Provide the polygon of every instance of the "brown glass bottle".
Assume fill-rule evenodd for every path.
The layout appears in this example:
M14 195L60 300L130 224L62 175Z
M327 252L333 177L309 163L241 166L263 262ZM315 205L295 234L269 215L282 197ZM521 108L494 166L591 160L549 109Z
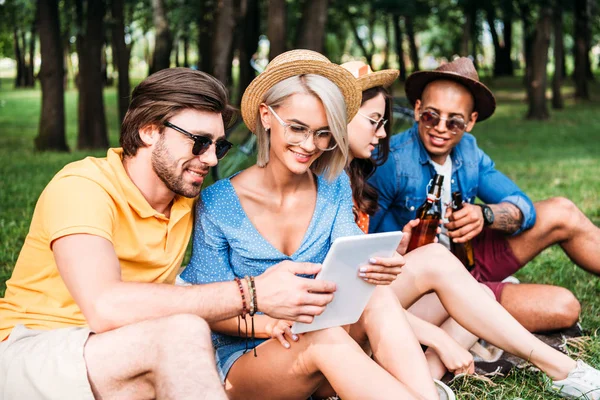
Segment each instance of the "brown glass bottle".
M471 241L463 243L455 243L452 241L450 241L450 249L453 254L464 264L466 268L470 271L474 268L475 264L473 248ZM452 192L452 205L453 211L457 211L463 208L463 203L462 194L459 192Z
M433 184L428 194L426 201L417 209L416 216L420 221L416 228L413 228L407 252L411 251L417 248L427 244L433 243L436 236L441 214L439 203L444 176L436 174L433 180Z

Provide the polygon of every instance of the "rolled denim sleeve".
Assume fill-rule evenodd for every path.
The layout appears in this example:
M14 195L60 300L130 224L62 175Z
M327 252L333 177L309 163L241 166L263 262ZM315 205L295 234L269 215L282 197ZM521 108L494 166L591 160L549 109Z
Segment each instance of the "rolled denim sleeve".
M512 235L517 235L523 231L531 228L535 224L536 218L536 212L532 201L516 184L505 175L499 171L495 169L495 165L491 158L480 149L477 149L479 158L479 174L478 191L477 196L483 201L488 204L498 204L502 202L506 202L515 205L521 212L523 216L523 220L519 230Z
M384 164L377 167L374 174L369 178L368 183L374 187L378 193L378 209L374 215L370 218L369 227L369 233L380 232L380 227L396 197L398 188L397 170L396 159L391 153L390 156Z

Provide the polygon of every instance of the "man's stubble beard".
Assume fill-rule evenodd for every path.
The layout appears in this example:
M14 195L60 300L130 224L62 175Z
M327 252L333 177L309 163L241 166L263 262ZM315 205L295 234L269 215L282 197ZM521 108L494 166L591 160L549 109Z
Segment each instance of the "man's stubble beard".
M181 175L177 175L177 161L173 159L166 146L165 147L164 135L159 140L155 149L152 153L151 161L153 169L156 174L167 187L171 191L180 196L190 198L194 198L198 196L202 188L202 184L190 183L186 183L183 178L183 169Z

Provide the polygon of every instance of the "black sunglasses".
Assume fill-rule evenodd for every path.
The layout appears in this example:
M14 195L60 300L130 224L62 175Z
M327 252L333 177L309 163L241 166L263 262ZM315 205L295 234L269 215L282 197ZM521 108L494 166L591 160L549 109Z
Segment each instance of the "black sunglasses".
M233 144L225 139L219 139L215 141L208 137L199 135L195 135L167 121L164 124L164 126L175 130L179 132L192 139L194 143L192 150L192 155L198 156L206 152L211 145L215 142L215 151L217 159L222 159L228 152L232 148Z

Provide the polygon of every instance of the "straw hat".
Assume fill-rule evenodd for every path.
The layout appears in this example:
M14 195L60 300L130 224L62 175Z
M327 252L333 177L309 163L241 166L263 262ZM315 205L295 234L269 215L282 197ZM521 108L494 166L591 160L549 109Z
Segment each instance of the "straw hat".
M350 71L357 80L362 91L379 86L388 87L399 77L399 70L393 69L388 69L375 72L372 71L369 65L361 61L350 61L340 65Z
M264 72L257 76L246 89L242 97L241 110L242 117L247 127L254 133L256 126L256 119L260 104L263 102L265 93L276 84L292 76L308 74L315 74L327 78L339 88L345 100L348 123L352 120L360 106L362 98L362 92L356 84L356 80L350 72L336 64L332 63L322 54L308 50L293 50L281 54L272 60L267 66Z
M475 109L478 113L478 117L477 121L480 122L488 118L494 113L496 105L495 97L487 87L479 81L479 77L471 59L462 57L443 65L432 71L421 71L411 74L407 79L405 85L406 94L413 107L417 99L421 98L422 93L427 85L436 80L451 80L459 83L468 88L474 97Z

